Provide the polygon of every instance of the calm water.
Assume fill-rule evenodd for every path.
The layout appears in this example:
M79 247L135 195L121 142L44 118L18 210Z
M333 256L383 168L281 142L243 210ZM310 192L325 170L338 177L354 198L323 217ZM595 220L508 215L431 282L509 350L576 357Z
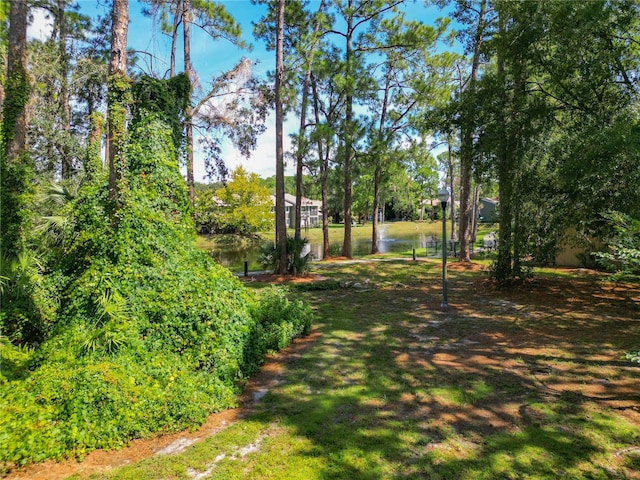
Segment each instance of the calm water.
M378 245L380 253L406 252L416 248L417 255L421 256L430 255L435 255L436 251L433 236L422 232L415 232L391 236L387 235L388 226L383 224L379 226ZM221 264L235 270L242 271L245 261L249 261L249 270L258 270L264 268L260 263L260 252L262 244L242 249L233 248L221 249L210 252ZM353 237L352 242L353 257L365 256L371 253L371 236L367 237ZM313 260L319 260L322 256L322 244L312 242L310 246ZM339 255L342 248L342 241L330 242L330 251L332 255ZM441 247L438 243L438 252Z

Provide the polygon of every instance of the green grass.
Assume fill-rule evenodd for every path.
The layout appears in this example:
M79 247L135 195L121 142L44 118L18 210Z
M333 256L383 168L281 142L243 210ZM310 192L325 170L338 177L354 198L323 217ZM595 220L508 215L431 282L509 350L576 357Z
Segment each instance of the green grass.
M205 471L209 479L447 479L595 479L638 478L640 427L637 416L639 369L620 363L618 352L628 337L640 334L633 309L622 296L603 306L588 302L592 293L584 284L579 295L573 286L590 280L571 274L551 277L547 286L527 285L527 291L494 291L479 272L450 272L450 309L440 310L439 268L436 261L327 265L320 270L332 288L315 290L292 285L295 295L311 303L317 315L317 339L300 354L288 359L279 381L245 418L177 455L157 457L92 477L98 479L187 479ZM340 287L340 281L369 279L369 291ZM620 391L602 380L623 369ZM604 385L602 394L586 393L565 385L587 386ZM555 310L577 295L583 300L560 314ZM600 288L597 279L591 285L596 292Z

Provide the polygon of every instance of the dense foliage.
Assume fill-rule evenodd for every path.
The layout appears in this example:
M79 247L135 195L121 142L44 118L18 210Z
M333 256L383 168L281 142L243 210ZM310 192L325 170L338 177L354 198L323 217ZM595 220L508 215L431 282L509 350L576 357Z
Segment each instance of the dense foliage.
M291 236L287 236L286 259L286 264L283 269L280 264L281 260L279 246L275 245L268 245L264 246L261 252L261 262L264 267L269 269L275 273L280 273L282 272L295 275L307 273L309 270L309 263L311 259L311 250L307 238L296 238Z
M595 252L594 255L600 264L614 273L612 277L614 280L625 279L636 279L640 278L640 220L635 219L628 215L625 215L619 212L610 212L604 217L611 229L611 236L607 240L609 247L608 251L599 252Z
M201 424L208 413L234 405L238 386L262 362L266 352L284 347L295 337L309 332L310 312L302 303L289 301L284 292L275 289L259 294L246 290L234 276L194 247L194 227L185 185L177 166L174 129L165 122L165 112L138 112L130 129L127 153L127 188L121 191L121 207L109 218L105 171L94 175L94 180L80 184L75 194L70 193L58 214L66 216L57 244L48 247L45 263L39 270L28 257L14 270L22 276L2 282L4 295L17 290L47 314L48 322L34 322L27 310L22 312L27 325L46 325L29 338L36 348L14 346L17 340L24 342L31 332L3 308L3 334L0 346L3 367L0 379L0 463L6 467L124 444L129 439Z
M462 31L468 52L482 60L478 81L461 92L456 121L463 128L471 128L470 150L474 172L496 179L499 186L500 241L497 260L492 271L497 280L504 283L527 276L533 265L553 264L559 247L571 231L581 238L603 237L607 232L602 217L607 211L614 210L638 218L640 157L637 143L639 129L637 68L640 58L638 47L632 36L640 20L640 9L637 2L622 0L613 3L597 0L585 2L507 2L499 0L484 0L476 2L455 1L456 17L464 26Z
M200 188L196 191L195 218L200 232L233 234L248 237L254 236L258 233L268 231L273 227L272 198L268 189L260 184L260 178L254 173L248 173L240 166L232 172L229 181L216 190L212 188Z

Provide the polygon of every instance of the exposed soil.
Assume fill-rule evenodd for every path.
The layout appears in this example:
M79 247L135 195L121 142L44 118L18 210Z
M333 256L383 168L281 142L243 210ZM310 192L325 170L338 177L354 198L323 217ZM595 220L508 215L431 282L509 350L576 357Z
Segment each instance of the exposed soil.
M318 281L326 280L326 277L318 274L310 274L295 276L291 275L269 274L249 274L247 277L243 276L239 277L244 283L257 282L282 284L291 283L295 284L304 283L310 283Z

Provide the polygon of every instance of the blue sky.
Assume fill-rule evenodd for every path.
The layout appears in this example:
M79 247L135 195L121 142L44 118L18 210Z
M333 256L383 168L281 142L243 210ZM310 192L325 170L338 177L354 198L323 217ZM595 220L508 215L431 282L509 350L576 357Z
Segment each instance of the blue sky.
M253 22L257 22L264 15L265 7L251 4L250 0L222 0L220 1L241 26L244 41L253 47L251 51L242 50L224 40L214 41L196 29L192 29L192 62L204 88L208 84L210 79L230 69L243 57L247 57L257 63L254 70L257 75L264 76L268 70L274 70L275 56L274 52L267 52L262 43L253 38ZM160 33L152 25L152 20L142 15L143 4L137 0L129 0L130 24L128 41L130 48L150 53L154 58L152 65L148 60L148 55L140 55L139 67L146 73L153 73L162 76L169 67L170 38ZM275 173L275 131L272 115L268 123L267 131L260 137L257 148L249 159L245 159L229 144L223 145L223 155L230 170L241 164L246 170L267 178ZM409 1L405 8L410 17L432 25L437 16L441 16L437 9L426 7L423 0ZM108 14L108 10L104 5L104 0L78 0L82 13L91 16ZM194 164L196 181L204 181L204 160L196 145ZM285 124L285 130L296 131L296 118L288 118ZM309 9L316 9L320 0L311 0ZM43 20L37 20L33 30L42 29ZM182 70L182 57L177 60L177 71ZM287 174L293 174L294 165L287 165ZM289 138L285 137L285 151L290 146Z

